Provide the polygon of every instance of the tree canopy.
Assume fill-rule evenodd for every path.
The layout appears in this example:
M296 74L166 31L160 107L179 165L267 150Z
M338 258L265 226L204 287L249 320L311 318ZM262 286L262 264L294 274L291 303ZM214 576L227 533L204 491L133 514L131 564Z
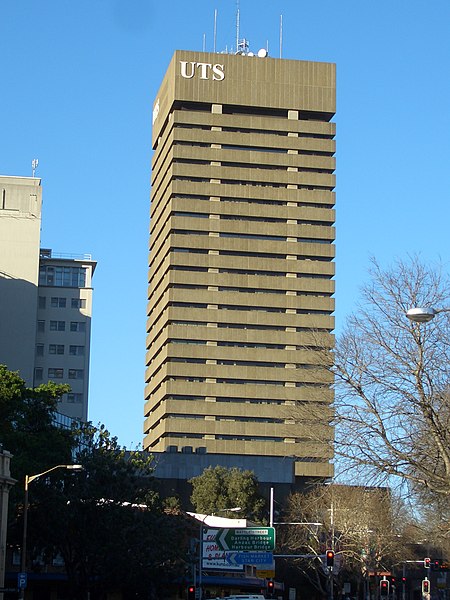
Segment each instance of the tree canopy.
M449 497L450 489L450 313L444 312L428 323L414 323L406 318L406 311L412 307L432 307L438 309L450 306L450 283L439 266L432 268L414 257L406 261L398 261L391 268L383 270L374 260L371 271L372 281L363 289L362 300L357 310L349 319L337 341L335 357L337 431L335 447L337 453L353 466L360 467L366 481L370 472L375 481L397 477L408 483L411 491L428 490L435 495Z
M39 473L56 464L71 462L72 458L72 451L75 441L70 431L54 426L54 414L57 408L58 399L71 388L66 385L57 385L52 382L43 384L36 388L27 388L24 381L17 372L9 371L5 365L0 365L0 442L4 448L13 454L11 465L12 476L22 482L25 474ZM19 493L16 486L13 490L13 497Z
M54 419L58 399L70 388L65 385L45 384L33 389L28 388L18 374L0 365L0 443L13 454L10 470L19 483L12 489L8 541L17 547L21 545L23 526L23 475L43 474L32 482L29 491L27 571L40 570L46 560L56 556L62 557L68 578L67 595L74 599L86 598L89 592L101 595L110 590L122 590L124 598L157 598L164 594L165 586L185 574L190 522L178 510L167 511L159 495L153 477L152 457L149 453L125 450L103 425L96 427L89 423L81 423L68 430L57 426ZM57 469L43 475L56 465L82 464L83 471Z
M33 483L33 503L30 507L30 537L34 551L33 559L42 554L62 556L69 581L69 593L73 599L85 598L88 593L101 594L111 590L121 590L124 598L140 597L145 598L159 598L168 583L185 572L186 549L188 544L186 524L180 514L167 514L152 481L152 456L146 453L125 451L104 426L96 427L87 422L74 433L78 442L74 462L82 465L84 470L75 472L60 471Z
M394 564L408 557L406 530L408 518L401 503L394 499L387 488L379 488L339 485L316 486L305 493L292 494L289 498L284 518L286 522L291 524L279 529L278 544L281 552L288 554L304 554L304 558L290 560L310 583L323 594L326 595L327 575L322 566L322 559L327 549L333 549L335 553L335 567L334 572L337 584L353 580L355 589L361 587L368 573L390 570ZM302 523L301 527L293 523Z
M202 474L189 480L193 487L191 501L197 512L208 514L224 513L227 509L241 507L238 514L258 521L262 519L266 502L259 493L257 478L252 471L220 466L210 467L204 470Z

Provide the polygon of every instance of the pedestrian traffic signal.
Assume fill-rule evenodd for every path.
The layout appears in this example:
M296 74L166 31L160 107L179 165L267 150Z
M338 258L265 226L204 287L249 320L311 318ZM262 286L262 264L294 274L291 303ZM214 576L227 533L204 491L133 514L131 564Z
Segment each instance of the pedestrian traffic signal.
M389 594L389 581L386 579L384 579L380 581L380 595L383 597L387 597Z
M424 567L428 569L429 568L430 568L431 559L427 557L428 558L424 558Z
M422 582L422 593L424 594L428 594L430 591L430 582L428 579L424 579Z
M189 586L188 585L187 596L188 600L195 600L196 596L196 590L195 586L191 586L193 585Z
M334 551L330 550L327 550L326 553L326 565L327 567L332 568L334 565L334 557L335 555Z
M272 597L274 592L274 581L270 580L267 583L267 592L269 597Z

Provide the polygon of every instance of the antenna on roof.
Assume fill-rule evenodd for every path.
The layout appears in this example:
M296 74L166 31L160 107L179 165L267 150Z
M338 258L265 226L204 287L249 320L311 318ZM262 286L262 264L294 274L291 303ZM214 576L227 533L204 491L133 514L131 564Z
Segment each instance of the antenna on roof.
M203 37L203 52L207 51L206 50L206 35L204 32Z
M216 46L217 28L217 9L215 9L214 14L214 25L213 44L213 48L214 54L216 51Z
M37 166L38 168L39 160L37 159L33 159L31 163L32 167L32 177L35 177L35 173Z
M240 30L239 32L240 22L240 15L239 4L239 0L236 1L237 6L236 19L236 53L238 53L239 49L239 38Z
M279 54L280 60L282 57L282 36L283 20L283 16L281 13L280 18L280 29L279 40L280 38L279 45Z

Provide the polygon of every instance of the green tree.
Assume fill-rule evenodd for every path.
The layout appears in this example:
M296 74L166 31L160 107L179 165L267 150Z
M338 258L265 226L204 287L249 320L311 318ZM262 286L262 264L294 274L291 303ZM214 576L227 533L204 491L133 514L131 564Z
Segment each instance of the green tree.
M193 487L191 501L197 512L208 514L223 513L227 509L238 507L242 508L239 514L262 522L266 502L259 493L258 480L252 471L235 468L227 468L220 466L206 468L200 476L194 477L190 481Z
M5 365L0 365L0 444L14 455L11 465L12 476L20 482L12 491L12 502L19 499L23 493L22 483L26 474L38 473L57 464L71 462L74 439L70 431L62 429L54 425L54 414L57 409L57 404L62 395L70 390L69 385L57 385L51 382L41 385L35 389L27 388L24 381L17 372L9 371Z
M80 427L76 434L79 444L75 461L83 466L83 471L70 473L61 471L50 478L36 481L33 491L34 504L30 510L30 538L36 553L60 554L64 560L69 582L69 595L75 599L86 598L87 594L102 596L108 591L121 590L125 598L155 598L164 595L165 585L184 572L187 540L186 528L180 525L181 516L166 513L152 480L152 456L146 453L125 451L104 426L96 427L89 423Z

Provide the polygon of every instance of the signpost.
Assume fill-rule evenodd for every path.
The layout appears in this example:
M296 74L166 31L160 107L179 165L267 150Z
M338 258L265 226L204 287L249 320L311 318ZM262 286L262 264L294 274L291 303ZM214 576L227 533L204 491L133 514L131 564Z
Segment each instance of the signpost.
M274 550L275 546L275 529L272 527L248 527L246 528L233 528L219 529L216 538L216 542L219 548L225 551L239 551L266 552Z

